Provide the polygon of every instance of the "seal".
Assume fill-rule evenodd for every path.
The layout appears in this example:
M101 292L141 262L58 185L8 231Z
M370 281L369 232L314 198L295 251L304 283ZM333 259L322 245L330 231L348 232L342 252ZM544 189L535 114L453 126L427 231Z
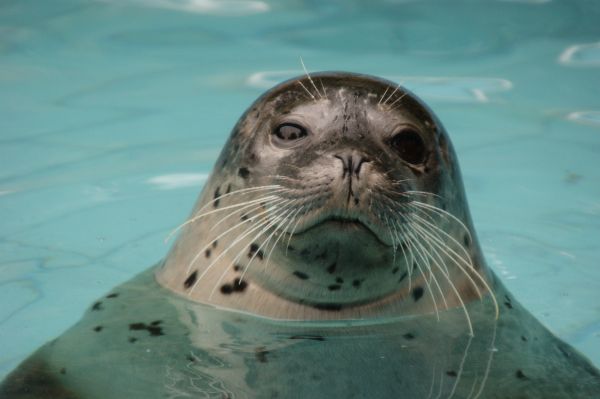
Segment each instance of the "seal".
M238 121L189 219L174 231L180 234L163 262L116 288L93 304L80 322L58 338L38 350L2 382L1 398L366 398L600 398L600 372L576 350L553 335L525 310L486 265L473 227L454 150L442 123L420 99L397 84L372 76L336 72L301 76L276 86L257 99Z

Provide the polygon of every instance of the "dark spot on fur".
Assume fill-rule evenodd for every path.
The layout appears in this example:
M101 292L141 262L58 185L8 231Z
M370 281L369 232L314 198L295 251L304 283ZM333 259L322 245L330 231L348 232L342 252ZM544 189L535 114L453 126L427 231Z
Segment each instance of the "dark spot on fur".
M340 285L336 284L331 284L333 285L329 285L328 288L331 291L335 291L340 289L341 287Z
M344 280L342 279L344 278L338 277L337 276L336 281L338 284L343 284Z
M252 258L255 254L258 259L262 260L264 255L262 250L259 250L259 245L255 243L252 243L250 246L249 252L248 254L248 258Z
M190 274L184 282L184 288L188 289L189 288L196 282L197 276L197 271L194 271L194 272Z
M246 289L248 285L246 281L240 280L239 278L235 278L233 283L233 287L232 287L235 292L242 292Z
M191 355L189 353L186 357L187 360L191 362L195 362L195 358Z
M515 376L519 379L524 380L528 380L529 378L524 374L522 370L521 371L520 369L516 371Z
M392 274L396 274L399 270L399 267L396 267L392 269Z
M129 337L128 340L128 342L133 343L135 343L138 339L134 337Z
M317 335L295 335L288 338L293 339L305 339L319 341L324 341L325 339L324 337Z
M229 194L231 191L231 184L229 184L227 185L226 194Z
M270 352L265 349L267 348L260 346L262 347L259 347L255 348L255 356L258 361L262 363L267 363L267 356L269 353Z
M206 249L205 253L205 257L208 258L210 258L211 254L211 250L210 249Z
M404 338L408 340L411 340L415 338L414 334L410 333L407 333L403 335Z
M564 357L569 358L571 357L571 355L562 344L558 344L557 347L561 353L562 353Z
M102 302L100 301L96 302L95 302L91 308L92 311L98 311L103 309L102 306Z
M235 278L232 284L227 283L222 285L220 289L221 293L225 295L229 295L229 294L242 292L247 288L248 284L248 283L238 278Z
M248 220L248 216L246 214L242 214L240 218L243 222L244 221Z
M421 287L417 287L412 291L412 295L415 302L416 302L419 300L420 300L424 293L424 289Z
M398 283L402 282L407 276L407 272L404 272L400 277L398 281Z
M521 336L521 340L525 342L528 341L526 337L525 336Z
M215 239L212 243L212 247L215 248L217 247L218 243L217 239L216 241Z
M215 191L214 190L214 195L213 200L214 200L213 204L214 208L217 208L219 205L220 199L219 197L221 196L220 191L220 187L217 187Z
M141 322L133 323L129 324L129 330L136 331L138 331L145 330L149 332L150 336L160 336L164 335L162 328L158 324L162 323L162 321L158 321L151 323L151 325L146 325L145 323ZM132 342L131 340L130 338L130 342Z
M133 323L129 324L129 330L135 331L140 330L144 330L146 327L145 323L144 323L138 322L140 323Z
M228 295L232 293L233 292L233 288L231 284L223 284L220 289L220 292L225 295Z
M150 334L152 336L160 336L164 335L163 330L162 332L162 327L154 325L150 325L152 326L147 326L146 329Z
M447 375L451 377L456 377L457 375L456 371L450 370L451 371L447 371L446 374Z
M60 374L65 375L66 373L66 367L65 369L64 367L60 369Z
M298 271L294 271L293 274L295 276L303 280L307 280L309 277L308 275L302 272Z
M358 279L354 279L352 283L353 287L358 288L359 288L362 282L362 281Z
M504 303L507 308L511 309L513 308L511 300L509 296L507 295L505 295L505 301Z
M99 326L101 325L95 327L94 326L93 331L98 332L102 331L103 330L103 326Z
M246 179L248 178L250 173L248 169L246 167L242 167L238 169L238 175L244 179Z
M106 298L110 298L110 299L118 297L120 295L117 293L112 293L108 295L107 294Z
M335 262L333 263L327 268L327 272L331 274L333 274L335 272L337 265Z
M468 233L467 235L466 233L463 237L463 242L466 247L470 247L470 241Z
M153 321L149 324L152 326L156 326L161 324L164 322L161 320L157 320Z
M290 245L286 248L290 251L295 251L295 247L294 247Z
M236 265L235 264L233 268L234 270L234 271L238 272L242 270L244 268L241 265L237 264Z

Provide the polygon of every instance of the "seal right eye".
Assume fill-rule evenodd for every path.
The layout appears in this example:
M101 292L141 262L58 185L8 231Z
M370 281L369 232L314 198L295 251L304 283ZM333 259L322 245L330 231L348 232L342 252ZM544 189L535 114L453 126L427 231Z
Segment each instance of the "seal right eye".
M281 142L288 143L298 140L307 136L307 132L305 128L297 124L293 123L284 123L276 127L272 134L278 138Z

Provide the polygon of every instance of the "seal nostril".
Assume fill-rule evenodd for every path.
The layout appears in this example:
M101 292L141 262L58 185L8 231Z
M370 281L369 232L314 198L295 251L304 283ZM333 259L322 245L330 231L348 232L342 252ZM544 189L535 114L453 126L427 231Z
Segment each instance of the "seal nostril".
M346 155L334 155L335 158L339 159L342 163L342 178L346 178L346 175L350 176L354 175L358 180L363 163L371 161L368 158L353 152L353 153Z

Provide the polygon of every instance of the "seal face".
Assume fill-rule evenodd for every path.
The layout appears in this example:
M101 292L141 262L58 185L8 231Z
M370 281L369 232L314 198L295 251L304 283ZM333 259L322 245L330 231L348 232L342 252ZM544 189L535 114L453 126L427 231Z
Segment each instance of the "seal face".
M257 100L237 123L198 204L158 277L159 282L191 299L274 317L288 318L305 306L326 312L311 312L310 318L342 318L370 314L418 314L460 306L476 297L481 298L490 285L472 228L458 167L446 132L431 110L411 93L390 82L374 77L345 73L321 73L290 80L275 87ZM246 292L251 286L253 295L231 295ZM332 311L350 310L333 316ZM306 308L299 317L306 318Z

